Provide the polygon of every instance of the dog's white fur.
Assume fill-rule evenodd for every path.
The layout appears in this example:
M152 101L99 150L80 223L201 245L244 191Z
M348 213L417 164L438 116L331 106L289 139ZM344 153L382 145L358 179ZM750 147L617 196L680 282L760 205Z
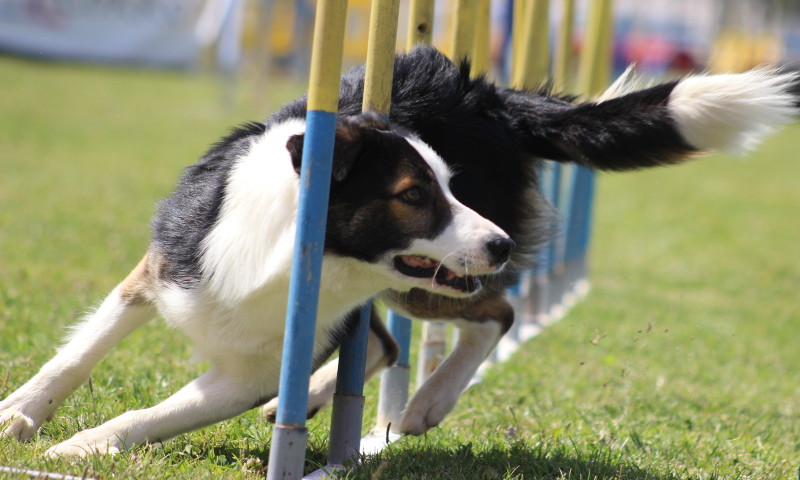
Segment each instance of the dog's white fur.
M289 153L285 148L286 138L305 132L305 121L291 120L274 127L265 135L252 143L248 157L237 162L230 175L225 198L217 224L205 239L203 245L202 270L210 293L224 303L233 305L243 300L260 286L276 282L288 282L288 273L291 267L299 189ZM271 212L265 217L264 212Z
M669 104L670 113L676 119L679 131L694 147L703 150L717 150L733 153L747 151L755 147L761 139L780 125L790 122L797 113L796 101L792 93L792 85L799 81L796 73L781 73L773 69L761 68L738 74L706 75L690 76L680 81L671 93Z

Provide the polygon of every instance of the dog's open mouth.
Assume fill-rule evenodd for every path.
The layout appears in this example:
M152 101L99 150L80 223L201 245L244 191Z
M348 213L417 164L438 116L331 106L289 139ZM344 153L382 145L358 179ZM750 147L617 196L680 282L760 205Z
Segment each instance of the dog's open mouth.
M481 283L480 278L468 275L460 276L447 268L439 262L428 257L417 255L399 255L394 258L394 268L404 275L416 278L430 278L436 285L449 287L465 293L470 293L475 292L481 288Z

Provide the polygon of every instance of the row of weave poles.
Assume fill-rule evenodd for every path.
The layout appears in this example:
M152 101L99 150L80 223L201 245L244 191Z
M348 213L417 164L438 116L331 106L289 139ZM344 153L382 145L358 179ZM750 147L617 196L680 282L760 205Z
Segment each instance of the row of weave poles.
M307 122L301 172L298 223L290 287L277 417L271 446L267 478L271 480L302 478L307 436L305 425L324 237L347 8L347 0L318 0L317 4L309 83ZM554 163L541 171L543 194L560 210L563 234L544 249L535 269L524 274L520 283L508 291L516 311L515 327L507 333L485 365L504 360L523 342L560 316L587 291L586 266L594 182L593 172L583 168L566 168ZM561 0L560 21L553 49L550 45L550 0L515 0L513 9L511 87L535 89L551 79L556 90L594 95L604 88L610 75L612 31L612 0L589 0L585 34L576 83L571 81L575 0ZM361 452L364 372L370 305L365 305L356 332L340 347L338 376L333 406L327 469L336 468ZM389 116L400 0L372 0L362 109ZM376 428L382 443L400 436L385 434L390 425L399 425L409 388L411 321L390 311L387 326L402 348L398 363L382 374ZM455 0L450 57L457 60L471 58L473 75L485 74L489 64L490 0ZM446 325L429 322L424 325L419 358L418 385L431 373L445 353ZM408 48L418 43L432 43L434 0L410 0ZM313 473L310 477L323 478L325 469Z

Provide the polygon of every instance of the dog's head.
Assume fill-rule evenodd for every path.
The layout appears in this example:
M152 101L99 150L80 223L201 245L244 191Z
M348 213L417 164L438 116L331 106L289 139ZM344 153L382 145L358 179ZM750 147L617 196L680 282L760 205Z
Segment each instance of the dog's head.
M448 185L451 173L440 157L428 146L407 132L394 128L377 115L365 114L339 119L336 133L330 201L325 246L326 253L355 258L376 266L391 279L391 289L409 289L415 287L450 296L468 296L481 289L479 276L499 273L507 261L514 243L504 231L457 200L452 194ZM295 168L299 170L302 156L303 134L289 138L287 145Z

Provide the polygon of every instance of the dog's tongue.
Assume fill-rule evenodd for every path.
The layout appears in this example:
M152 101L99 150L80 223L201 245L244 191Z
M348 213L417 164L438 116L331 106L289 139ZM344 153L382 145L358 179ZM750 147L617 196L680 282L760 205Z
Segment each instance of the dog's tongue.
M416 255L412 256L403 256L403 261L408 265L412 267L423 268L433 268L437 266L437 263L433 260L427 257L419 256Z

